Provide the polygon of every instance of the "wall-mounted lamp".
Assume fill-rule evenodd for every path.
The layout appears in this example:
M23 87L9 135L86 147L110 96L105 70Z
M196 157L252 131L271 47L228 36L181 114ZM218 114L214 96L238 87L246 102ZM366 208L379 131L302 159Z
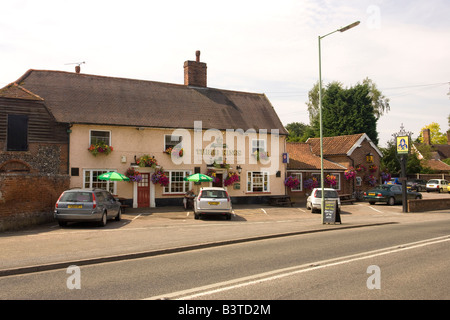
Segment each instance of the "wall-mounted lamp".
M369 163L373 163L373 155L372 153L368 153L366 156L366 162Z
M240 165L239 164L236 168L236 170L237 170L240 175L242 171L242 169Z

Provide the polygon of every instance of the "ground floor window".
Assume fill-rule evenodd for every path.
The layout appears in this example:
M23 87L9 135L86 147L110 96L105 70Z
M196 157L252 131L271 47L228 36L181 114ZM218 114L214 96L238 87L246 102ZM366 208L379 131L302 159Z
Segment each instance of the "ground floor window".
M185 193L188 191L190 186L190 182L186 181L184 181L184 178L189 176L191 173L191 171L166 171L166 176L167 174L169 179L169 183L168 185L164 187L164 193L166 194L177 193Z
M116 182L112 181L99 180L98 177L102 174L108 172L115 171L117 170L97 169L85 169L84 172L84 188L96 188L106 190L112 193L112 194L116 194Z
M268 192L270 191L269 184L269 176L268 172L255 172L249 171L247 174L247 192Z
M324 172L325 186L323 187L332 188L338 190L342 189L341 188L340 183L340 173L330 173ZM312 173L311 176L317 179L318 183L318 188L322 187L321 186L321 174L319 173ZM327 184L326 182L327 176L331 176L334 177L335 184L333 185Z
M295 188L291 188L291 191L302 191L303 187L302 173L298 172L290 172L289 171L288 176L292 176L293 178L297 178L299 182L298 186Z

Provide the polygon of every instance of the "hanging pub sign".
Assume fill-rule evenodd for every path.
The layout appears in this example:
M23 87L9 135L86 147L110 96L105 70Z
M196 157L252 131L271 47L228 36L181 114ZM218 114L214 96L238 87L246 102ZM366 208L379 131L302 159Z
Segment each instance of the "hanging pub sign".
M409 136L396 136L396 140L397 154L409 154L410 149Z

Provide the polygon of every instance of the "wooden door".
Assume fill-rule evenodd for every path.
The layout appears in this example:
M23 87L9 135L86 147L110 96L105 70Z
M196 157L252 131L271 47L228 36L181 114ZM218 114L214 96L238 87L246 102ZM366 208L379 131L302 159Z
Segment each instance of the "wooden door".
M148 173L141 173L142 179L138 184L138 207L150 207L150 174Z

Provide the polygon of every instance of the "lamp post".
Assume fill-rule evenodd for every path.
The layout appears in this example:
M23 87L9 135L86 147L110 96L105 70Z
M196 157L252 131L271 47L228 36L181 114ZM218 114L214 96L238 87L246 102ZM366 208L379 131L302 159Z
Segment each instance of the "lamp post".
M320 129L320 148L321 170L321 212L322 224L324 221L324 179L323 158L323 135L322 112L322 87L321 64L321 40L327 36L339 31L339 32L343 32L355 27L360 24L360 20L353 23L329 33L323 36L318 36L319 54L319 107Z

